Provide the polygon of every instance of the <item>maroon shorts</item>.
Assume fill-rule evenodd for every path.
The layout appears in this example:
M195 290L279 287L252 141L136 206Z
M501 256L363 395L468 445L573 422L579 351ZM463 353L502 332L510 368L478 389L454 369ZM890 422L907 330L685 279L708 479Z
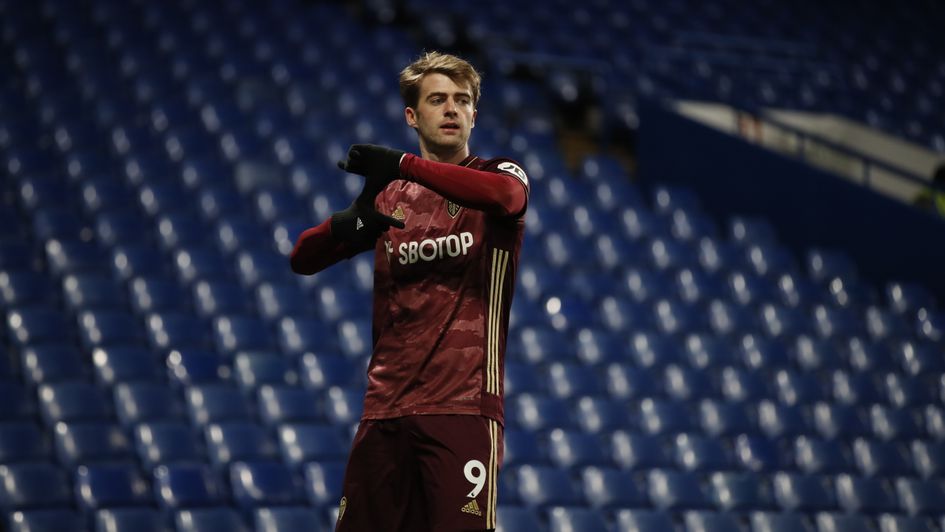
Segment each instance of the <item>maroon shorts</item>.
M361 421L355 437L347 466L336 528L338 532L421 531L478 531L494 529L496 525L497 472L503 457L503 433L501 425L492 419L473 415L420 415L391 419Z

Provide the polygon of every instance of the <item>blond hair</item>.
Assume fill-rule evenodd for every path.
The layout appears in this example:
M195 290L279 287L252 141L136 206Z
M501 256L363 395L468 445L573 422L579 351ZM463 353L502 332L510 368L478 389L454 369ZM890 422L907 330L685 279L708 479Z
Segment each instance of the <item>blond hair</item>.
M458 84L465 84L469 87L474 108L478 102L480 95L481 76L469 62L457 56L434 51L425 53L407 67L400 73L399 80L400 93L406 106L415 108L418 104L420 83L425 75L433 73L439 73L445 75Z

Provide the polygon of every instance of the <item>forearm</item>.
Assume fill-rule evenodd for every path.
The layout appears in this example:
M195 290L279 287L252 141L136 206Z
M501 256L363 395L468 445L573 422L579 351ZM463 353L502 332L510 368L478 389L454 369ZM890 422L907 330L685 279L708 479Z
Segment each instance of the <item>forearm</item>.
M316 273L344 259L348 259L359 253L368 250L353 248L343 242L339 242L331 236L331 220L329 219L318 225L305 230L298 238L290 257L290 264L294 273L309 275Z
M424 159L412 154L406 154L400 164L401 175L406 179L417 182L462 206L501 216L511 216L519 213L524 209L526 201L526 189L517 179L505 174L476 170L457 165L437 162Z

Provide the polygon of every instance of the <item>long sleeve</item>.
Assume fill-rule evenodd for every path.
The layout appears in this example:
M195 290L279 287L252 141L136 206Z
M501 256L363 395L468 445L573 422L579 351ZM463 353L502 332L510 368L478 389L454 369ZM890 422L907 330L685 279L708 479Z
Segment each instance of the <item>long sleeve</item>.
M527 189L524 181L508 173L477 170L457 165L430 161L411 154L406 154L401 162L401 175L432 190L462 206L501 216L511 216L520 214L524 210L527 200Z
M318 225L305 230L298 238L290 257L290 264L293 271L300 274L309 275L316 273L344 259L348 259L359 253L368 250L348 247L345 243L334 240L331 235L331 221L329 219Z

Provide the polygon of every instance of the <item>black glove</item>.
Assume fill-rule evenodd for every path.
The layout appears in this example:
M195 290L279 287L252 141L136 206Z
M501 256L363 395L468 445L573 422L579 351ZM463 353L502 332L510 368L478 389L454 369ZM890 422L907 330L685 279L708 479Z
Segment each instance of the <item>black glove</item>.
M340 241L359 247L372 245L382 233L386 231L392 226L402 229L406 226L404 222L378 212L373 206L373 197L370 203L362 199L363 194L346 209L332 214L330 224L332 237Z
M365 144L355 144L349 147L346 160L338 162L338 167L347 172L364 176L366 180L362 196L369 196L373 199L379 193L392 181L400 178L400 162L405 152L375 145Z

